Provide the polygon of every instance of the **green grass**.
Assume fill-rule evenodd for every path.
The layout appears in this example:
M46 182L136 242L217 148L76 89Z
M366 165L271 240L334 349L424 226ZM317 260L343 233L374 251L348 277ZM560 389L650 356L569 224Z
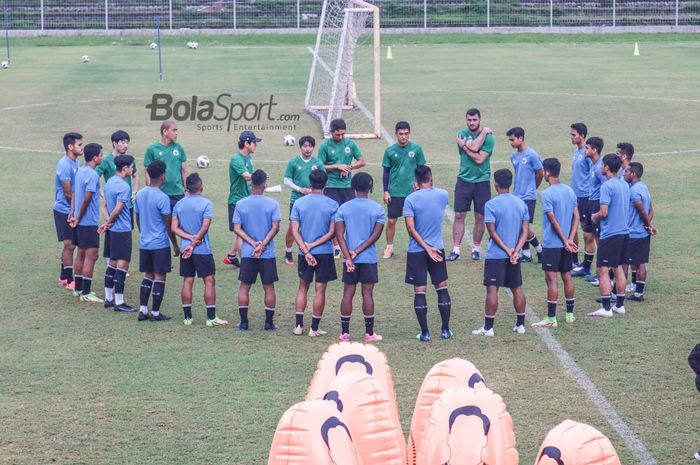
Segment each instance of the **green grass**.
M296 271L279 264L278 307L282 332L262 333L262 295L256 286L251 299L252 332L205 328L201 283L195 288L195 325L187 329L180 324L178 272L170 274L163 309L175 319L161 326L79 303L55 286L58 251L51 215L53 173L64 131L79 130L91 141L109 145L110 132L119 127L132 134L131 152L139 156L156 137L159 123L149 121L145 106L156 91L183 96L231 92L244 102L264 100L274 93L279 113L301 114L295 134L320 136L316 122L305 115L302 106L308 72L310 36L287 38L205 38L196 52L168 46L164 56L166 81L158 82L155 52L92 38L16 40L11 68L0 72L0 183L6 188L0 208L2 302L0 401L0 462L16 464L55 463L193 463L264 465L277 420L287 408L303 398L317 361L338 330L339 283L331 284L324 325L331 330L326 340L291 336ZM646 304L628 304L628 315L604 321L581 318L572 326L563 324L552 332L646 445L659 464L687 463L698 446L698 396L685 358L696 341L700 322L696 306L700 195L697 133L699 46L692 36L493 36L385 36L384 44L392 44L394 60L382 62L384 126L405 118L413 124L413 139L423 145L439 186L453 190L455 168L454 134L463 126L466 107L480 107L484 123L497 133L493 167L504 167L510 151L504 131L519 124L527 130L527 140L543 157L560 156L568 179L570 122L587 121L592 135L604 136L608 150L621 140L634 142L654 199L659 236L654 240ZM418 345L410 289L403 281L406 235L400 221L396 259L380 263L380 282L376 291L378 331L386 337L380 345L392 367L403 426L406 432L421 379L433 364L456 355L472 361L509 406L522 463L531 463L547 431L566 418L591 423L610 437L623 463L636 463L635 457L533 331L519 338L511 334L512 310L503 292L495 339L479 340L468 333L483 322L482 264L464 260L449 265L455 339ZM214 162L203 174L206 195L215 202L215 216L211 237L218 264L232 239L225 226L227 185L226 161L234 149L236 133L196 131L196 121L179 122L180 139L191 159L206 152ZM296 153L280 143L286 132L263 131L255 163L281 184L284 163ZM236 321L237 272L218 266L218 307L221 317ZM546 305L543 276L537 265L524 265L524 283L529 304L542 316ZM361 141L372 174L379 183L384 141ZM578 314L594 309L596 290L577 281ZM140 279L135 262L127 286L127 301L136 304ZM429 294L431 325L437 324L435 295ZM94 283L99 292L103 262L100 258ZM275 197L288 213L287 191ZM352 321L353 334L360 335L361 317ZM631 56L635 40L640 42L641 57ZM450 244L450 225L445 222L444 239ZM357 65L360 86L367 68ZM92 57L88 65L78 60L85 52Z

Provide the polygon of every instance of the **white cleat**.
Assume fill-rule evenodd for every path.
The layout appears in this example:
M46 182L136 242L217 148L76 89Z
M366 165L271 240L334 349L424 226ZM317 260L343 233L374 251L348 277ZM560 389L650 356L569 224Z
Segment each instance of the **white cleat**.
M476 335L493 337L495 335L494 332L493 328L486 330L483 326L480 328L476 329L472 331L472 334Z
M513 332L520 334L524 334L525 333L525 329L524 325L517 325L513 327Z
M614 306L611 308L612 312L616 313L617 314L624 314L626 313L624 305L620 307Z
M587 316L592 317L612 317L613 315L613 311L611 310L607 310L607 311L603 308L601 308L593 312L587 313Z

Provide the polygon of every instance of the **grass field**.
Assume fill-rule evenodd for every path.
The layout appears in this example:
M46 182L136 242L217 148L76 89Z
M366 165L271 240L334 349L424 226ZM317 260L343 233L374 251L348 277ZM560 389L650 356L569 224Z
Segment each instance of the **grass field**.
M166 80L158 83L156 54L134 38L117 43L88 37L52 43L42 40L14 41L12 68L0 72L0 184L5 186L0 209L1 264L0 387L0 462L11 464L59 463L64 464L264 464L278 417L303 397L320 355L337 336L341 283L330 285L324 326L331 331L325 340L291 336L296 272L279 263L278 320L282 329L273 335L262 332L262 291L255 287L251 301L252 332L205 328L201 284L195 288L195 325L182 326L177 271L169 276L163 309L174 320L158 325L78 302L56 286L58 249L51 215L53 170L60 153L62 133L77 130L89 141L108 145L111 132L119 127L131 133L131 152L140 158L159 131L145 107L154 92L164 92L179 96L233 94L243 102L264 101L274 94L279 114L300 114L295 135L320 135L317 123L302 112L313 37L286 39L202 38L195 53L169 37L164 53ZM654 241L645 304L628 303L628 315L603 321L584 318L550 331L661 464L692 463L692 452L700 448L700 400L685 358L698 340L700 317L697 312L700 204L700 145L698 139L700 44L694 36L593 36L437 37L390 37L394 59L382 62L384 125L391 130L396 120L409 119L415 141L423 144L437 184L452 191L457 165L453 136L464 124L464 111L473 105L481 109L484 123L497 133L493 167L505 167L510 150L504 131L517 124L527 129L527 142L544 157L560 156L567 181L572 149L567 135L571 121L586 121L591 135L602 135L610 152L619 141L633 141L653 197L659 235ZM380 262L380 283L376 289L377 329L386 339L379 344L392 366L402 422L406 432L422 378L433 364L453 356L465 357L479 367L490 387L503 396L512 417L522 463L532 463L546 432L566 418L589 423L608 435L625 465L639 461L534 330L517 337L510 331L515 316L503 291L495 338L474 338L469 332L483 323L482 263L462 260L449 265L455 339L418 344L410 286L403 284L406 233L399 222L396 259ZM180 141L188 151L192 171L196 155L207 153L214 163L202 173L206 195L216 205L211 237L218 264L232 240L226 228L227 160L233 152L237 132L197 132L196 121L179 122ZM297 153L281 144L285 131L261 131L262 141L255 155L255 165L268 171L275 184L281 183L285 161ZM236 322L237 271L219 265L217 290L219 315ZM538 265L523 265L527 303L541 316L546 310L543 275ZM359 142L378 185L383 140ZM597 289L577 281L577 312L594 310ZM127 284L127 302L137 303L140 275L134 262ZM438 325L434 292L429 295L431 326ZM289 192L275 196L287 216ZM104 261L99 259L94 286L99 291ZM360 335L361 317L353 318L353 334ZM444 239L450 243L450 223L444 222ZM639 41L641 56L632 57L634 42ZM86 52L92 59L88 65L79 61Z

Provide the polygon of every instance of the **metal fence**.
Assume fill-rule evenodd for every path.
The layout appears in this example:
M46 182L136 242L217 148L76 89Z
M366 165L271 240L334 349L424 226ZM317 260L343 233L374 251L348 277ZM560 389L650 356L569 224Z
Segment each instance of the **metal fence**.
M165 29L304 29L317 27L323 0L92 0L0 0L0 6L7 10L10 29L32 30L89 29L116 30L153 28L157 16ZM376 0L381 12L382 28L509 27L547 27L700 26L700 0L470 0Z

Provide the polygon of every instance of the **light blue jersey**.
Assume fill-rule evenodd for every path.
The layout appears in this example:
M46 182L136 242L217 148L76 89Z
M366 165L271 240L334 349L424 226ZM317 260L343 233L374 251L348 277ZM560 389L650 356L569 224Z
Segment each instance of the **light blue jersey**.
M273 222L281 220L281 216L279 204L276 200L262 195L251 195L242 199L237 202L233 218L233 224L240 224L244 231L256 242L261 241L265 238L272 228ZM270 241L259 258L264 259L275 258L274 241ZM248 242L243 241L241 252L241 258L252 258L253 248Z
M312 243L328 233L335 219L335 216L338 209L338 203L334 200L322 194L316 194L312 193L299 198L294 202L290 216L290 220L299 222L299 232L305 243ZM333 253L333 245L331 239L309 250L313 254L329 254ZM302 255L301 249L298 255Z
M416 231L429 246L439 249L444 249L444 245L442 235L442 228L449 195L446 190L439 188L431 187L433 188L421 189L410 194L405 200L403 213L405 217L413 217ZM409 240L408 253L424 252L423 248L411 237Z
M171 215L170 201L169 197L158 188L147 186L138 191L134 204L135 208L135 213L139 215L140 239L139 244L141 249L148 250L153 250L169 248L168 226L162 216Z
M516 150L512 153L510 159L514 169L515 175L513 194L522 200L537 200L537 189L535 175L537 171L543 169L540 158L536 151L528 146L522 153Z
M197 194L190 194L177 202L172 212L173 217L177 217L180 229L194 236L200 231L205 219L213 219L213 206L211 201ZM199 255L209 255L212 253L208 231L203 237L201 243L195 247L192 253ZM191 244L190 239L180 238L180 248L183 249Z
M75 192L74 180L75 182L75 176L80 166L79 162L77 160L73 160L66 155L57 162L55 173L55 180L54 185L55 195L54 197L55 201L53 209L59 213L68 214L70 213L70 200L66 198L62 186L62 182L69 181L71 188L71 192Z
M377 223L385 224L386 218L384 208L373 200L366 198L355 198L345 203L339 207L335 219L336 222L344 222L345 226L345 239L349 250L354 250L367 240L372 234L374 227ZM353 259L353 262L357 264L368 263L377 263L376 243L368 247Z
M630 202L628 224L630 238L634 239L645 238L651 234L649 232L645 227L644 223L639 214L635 206L635 203L642 202L646 214L649 215L651 207L651 196L647 186L641 181L639 181L630 187Z
M517 244L522 228L522 222L529 220L529 215L527 206L521 199L510 193L506 193L498 195L486 203L485 207L484 222L487 224L495 224L496 232L506 246L513 249ZM491 237L490 239L486 255L486 259L505 259L509 258L505 251L498 246Z
M629 234L628 224L630 203L630 189L628 183L616 177L615 176L601 185L600 202L601 205L608 205L608 215L600 220L600 239L605 239L612 236Z
M572 164L571 187L577 197L584 198L589 198L591 193L590 179L591 175L591 171L593 164L589 157L585 157L585 146L583 147L577 147L574 151L572 159Z
M606 176L602 174L602 157L592 166L590 176L590 181L591 191L589 199L592 200L600 200L601 190L601 185L607 181Z
M82 165L75 176L74 197L75 195L73 216L77 217L88 192L92 194L90 202L79 223L79 226L95 226L99 225L100 184L100 178L95 169L88 165Z
M541 199L543 214L543 224L542 247L547 248L562 248L564 245L561 239L553 228L547 213L552 212L564 235L568 237L571 231L574 210L577 206L577 197L572 188L564 184L560 183L551 186L544 190L541 195Z
M132 230L131 217L131 189L129 185L124 179L119 176L112 176L105 185L104 190L104 194L108 213L111 215L118 203L122 203L123 207L110 229L110 231L117 232L129 232Z

